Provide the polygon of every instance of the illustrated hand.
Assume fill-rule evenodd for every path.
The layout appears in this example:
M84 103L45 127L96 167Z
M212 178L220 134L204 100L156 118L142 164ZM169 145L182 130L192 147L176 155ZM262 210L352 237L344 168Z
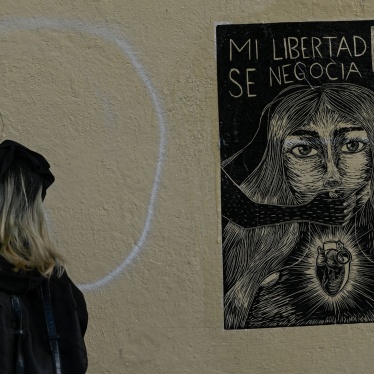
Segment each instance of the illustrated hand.
M303 205L307 220L326 225L337 225L339 226L347 224L355 212L356 203L357 199L356 194L352 194L347 197L338 196L335 198L331 198L329 193L326 192L315 196L313 200L304 206Z

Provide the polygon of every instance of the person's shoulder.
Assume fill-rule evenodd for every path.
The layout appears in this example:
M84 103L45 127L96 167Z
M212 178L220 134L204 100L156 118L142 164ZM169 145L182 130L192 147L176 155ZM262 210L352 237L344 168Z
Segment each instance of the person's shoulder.
M85 303L83 294L72 279L69 276L65 268L64 268L62 273L60 274L56 273L56 272L52 275L51 279L55 282L68 286L71 288L74 299L79 302Z

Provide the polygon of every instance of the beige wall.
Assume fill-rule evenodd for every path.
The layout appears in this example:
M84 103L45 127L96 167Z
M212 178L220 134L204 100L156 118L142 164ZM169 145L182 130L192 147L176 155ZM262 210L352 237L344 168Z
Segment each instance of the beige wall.
M218 0L197 1L49 0L3 1L0 8L0 111L3 121L2 137L17 140L46 154L57 179L46 200L52 232L68 261L68 272L76 282L83 285L90 313L90 322L86 340L89 352L89 373L176 374L251 373L255 374L310 373L372 373L373 324L241 331L223 331L220 231L218 127L217 109L214 25L219 22L244 23L286 21L374 19L374 6L368 1L238 0L229 2ZM117 270L120 275L111 280L110 275Z

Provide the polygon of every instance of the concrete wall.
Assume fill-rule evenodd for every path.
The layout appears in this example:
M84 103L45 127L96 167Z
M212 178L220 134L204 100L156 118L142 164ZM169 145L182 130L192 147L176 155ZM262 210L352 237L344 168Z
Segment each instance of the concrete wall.
M321 1L285 0L188 1L52 0L3 1L0 10L0 111L3 123L1 137L14 139L46 155L56 176L56 182L48 194L46 204L52 230L60 248L68 260L68 273L85 290L90 316L87 343L89 354L89 373L176 374L250 373L257 374L304 373L370 373L374 329L372 324L240 331L223 331L218 132L214 26L217 22L246 23L288 21L369 19L374 17L374 6L364 0Z

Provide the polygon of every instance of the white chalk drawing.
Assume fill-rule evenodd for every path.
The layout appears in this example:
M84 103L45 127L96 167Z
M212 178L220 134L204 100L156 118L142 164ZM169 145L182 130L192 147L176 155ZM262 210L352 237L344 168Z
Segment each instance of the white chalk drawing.
M154 178L149 200L143 229L137 242L133 247L127 257L115 268L109 273L100 279L88 283L80 284L79 287L82 291L93 291L106 285L121 274L134 260L139 254L143 248L151 228L155 205L161 178L166 146L166 124L163 106L155 88L149 78L145 70L138 60L136 54L120 32L115 31L107 25L93 24L82 21L41 18L24 19L22 18L11 18L4 20L0 20L0 33L6 33L27 30L38 30L42 29L58 31L73 31L91 35L101 39L117 47L122 53L124 57L130 61L134 69L146 88L152 100L159 124L160 137L157 160Z

